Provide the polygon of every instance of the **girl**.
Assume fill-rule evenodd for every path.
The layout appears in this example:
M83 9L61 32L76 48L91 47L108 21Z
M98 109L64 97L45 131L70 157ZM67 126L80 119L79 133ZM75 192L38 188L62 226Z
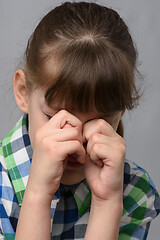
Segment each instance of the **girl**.
M67 2L50 11L41 21L30 38L26 49L24 69L17 70L14 76L14 92L16 101L23 114L13 129L2 141L0 147L0 182L1 188L0 209L0 229L2 239L11 240L11 239L20 240L78 239L111 240L146 239L151 220L157 216L160 210L160 198L147 172L132 162L125 159L126 144L123 138L123 131L121 119L126 109L131 110L138 102L140 95L135 84L136 62L136 51L126 25L117 13L113 10L97 4L81 2L75 3Z

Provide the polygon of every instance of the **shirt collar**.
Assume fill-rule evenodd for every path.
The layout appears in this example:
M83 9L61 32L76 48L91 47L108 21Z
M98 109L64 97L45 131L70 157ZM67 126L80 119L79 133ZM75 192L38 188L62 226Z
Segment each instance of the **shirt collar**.
M64 194L70 191L74 197L76 201L78 209L78 213L80 217L86 210L87 210L90 205L91 201L91 192L87 182L86 179L85 179L80 182L80 183L72 185L66 185L60 184L60 190L61 194Z
M2 141L2 148L5 160L9 173L20 207L21 206L29 175L31 164L32 159L33 151L30 140L27 127L28 123L28 116L25 112L18 121L15 126L10 132ZM89 206L91 201L91 193L87 183L85 179L75 188L71 188L75 190L73 190L73 195L75 199L77 204L78 210L80 216L84 213Z

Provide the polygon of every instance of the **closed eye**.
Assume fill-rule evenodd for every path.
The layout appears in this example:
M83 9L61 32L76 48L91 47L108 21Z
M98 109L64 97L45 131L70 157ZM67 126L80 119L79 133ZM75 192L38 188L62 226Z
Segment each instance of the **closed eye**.
M50 120L52 117L52 116L45 114L48 119Z

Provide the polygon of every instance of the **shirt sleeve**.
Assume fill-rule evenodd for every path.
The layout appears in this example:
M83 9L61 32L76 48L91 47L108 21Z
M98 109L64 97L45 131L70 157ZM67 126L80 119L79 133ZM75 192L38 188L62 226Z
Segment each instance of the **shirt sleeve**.
M158 193L150 177L146 171L135 164L130 162L126 163L125 162L124 187L123 208L123 212L120 225L119 240L146 240L151 222L160 212L160 198Z
M3 155L1 149L1 145L0 147L0 240L2 239L7 240L13 240L15 236L14 230L12 225L14 220L11 215L11 214L14 210L17 204L15 200L16 200L9 177L7 173L7 170L5 164Z

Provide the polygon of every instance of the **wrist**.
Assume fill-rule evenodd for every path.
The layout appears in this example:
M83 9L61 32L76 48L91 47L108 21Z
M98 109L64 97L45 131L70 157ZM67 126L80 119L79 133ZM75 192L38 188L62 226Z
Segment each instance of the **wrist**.
M88 224L86 233L85 238L85 240L96 239L118 239L120 222L122 214L123 208L122 198L120 196L108 200L104 200L96 198L93 196L91 203L91 209Z
M25 201L29 202L28 201L32 204L32 203L37 205L38 206L50 207L51 203L53 197L52 197L49 195L45 194L45 192L37 190L34 190L28 186L25 191L24 196Z
M114 197L109 199L104 199L106 200L95 197L97 196L92 195L91 207L95 209L101 210L101 209L103 210L107 208L107 209L111 209L113 211L117 211L121 213L123 212L123 197L120 193L120 195L118 195Z
M52 184L53 187L49 189L50 188L46 185L41 183L38 183L36 179L30 173L26 188L25 193L26 196L27 194L29 198L34 199L34 201L44 204L51 204L53 197L59 186L59 182L58 184Z

